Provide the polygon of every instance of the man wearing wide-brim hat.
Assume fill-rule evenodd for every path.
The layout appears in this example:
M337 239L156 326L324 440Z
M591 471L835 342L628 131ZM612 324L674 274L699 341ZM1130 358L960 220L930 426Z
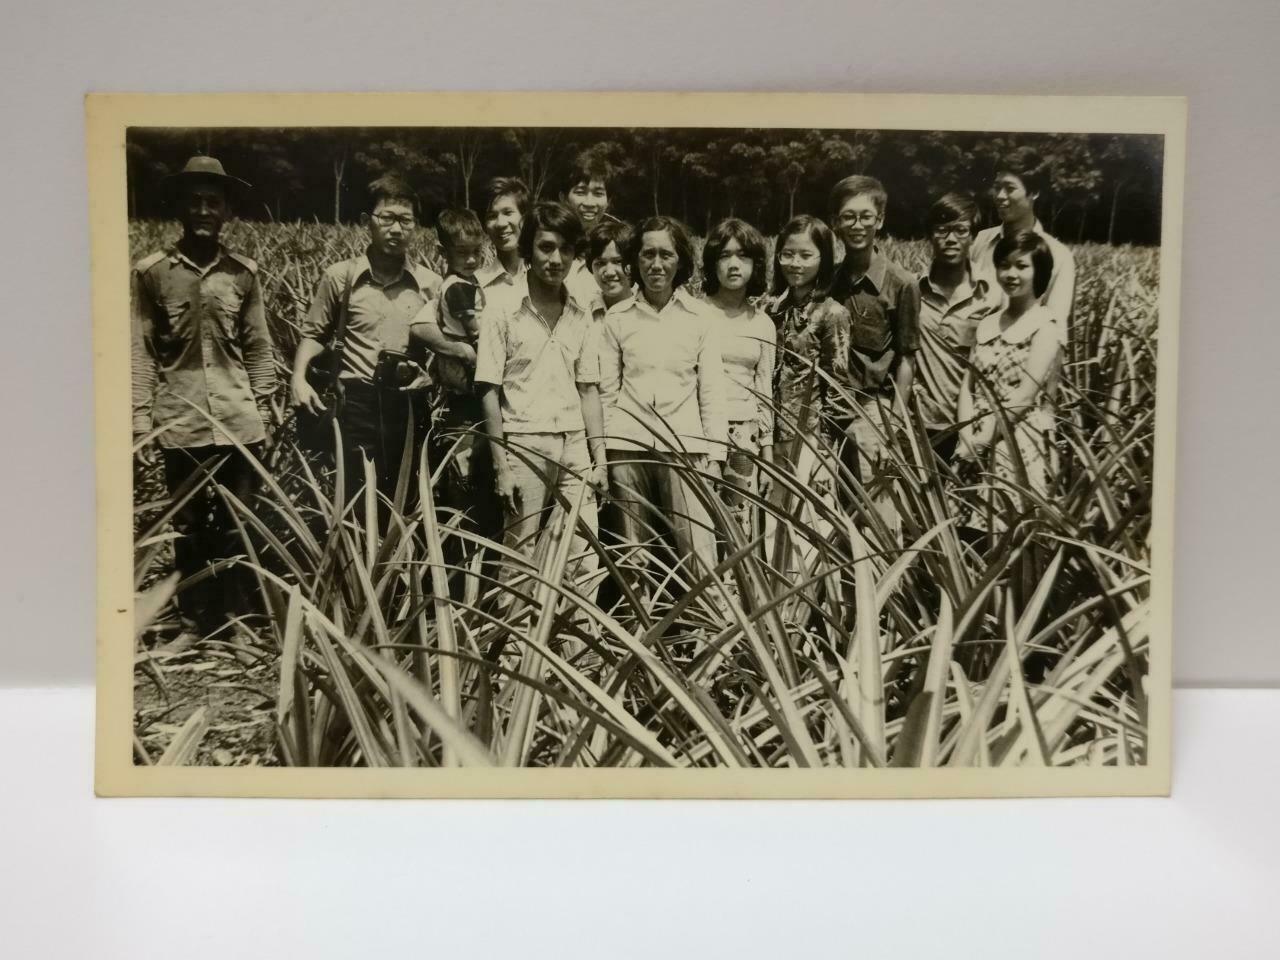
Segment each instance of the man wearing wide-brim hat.
M216 158L196 155L162 184L184 232L174 246L142 258L132 271L132 396L134 445L144 466L154 463L157 444L170 494L179 494L195 472L210 471L214 480L243 503L249 502L257 473L237 444L257 457L266 438L277 375L255 261L223 247L219 237L230 212L230 195L243 193L250 185L227 174ZM204 636L226 625L228 615L248 613L251 578L243 567L218 562L245 553L222 494L210 484L185 502L174 515L176 567L184 579L205 575L179 591L177 599L184 630Z

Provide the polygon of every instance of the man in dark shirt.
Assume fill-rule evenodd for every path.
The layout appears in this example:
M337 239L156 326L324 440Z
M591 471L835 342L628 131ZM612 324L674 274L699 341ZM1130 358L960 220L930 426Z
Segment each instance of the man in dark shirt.
M153 439L159 445L167 487L175 496L196 471L204 471L241 502L249 501L257 473L240 451L241 446L257 457L270 421L270 398L276 387L274 360L255 262L222 246L218 237L229 212L229 192L248 185L226 174L219 160L194 156L181 172L168 180L184 233L173 247L147 256L134 266L131 281L132 397L134 442L144 466L154 462ZM174 515L176 568L185 580L244 551L222 495L208 485L185 501ZM251 579L242 567L217 571L178 592L177 601L185 632L205 635L222 626L228 613L247 613Z
M845 246L845 257L836 270L830 294L849 311L851 323L848 388L855 403L843 415L846 436L855 441L856 448L846 448L846 463L856 455L861 481L868 482L885 450L886 432L892 426L885 416L893 411L896 402L904 403L909 395L920 338L919 327L920 292L915 277L900 265L889 260L874 243L884 224L887 194L879 180L865 176L850 176L837 183L831 191L830 208L833 228Z

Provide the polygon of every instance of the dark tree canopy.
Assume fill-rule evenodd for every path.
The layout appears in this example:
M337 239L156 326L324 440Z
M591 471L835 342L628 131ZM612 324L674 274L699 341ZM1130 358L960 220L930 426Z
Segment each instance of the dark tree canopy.
M568 165L584 154L611 172L611 212L628 220L659 212L677 215L702 234L719 218L736 214L773 233L793 214L808 213L827 218L827 190L838 178L855 173L871 174L884 182L890 197L885 232L898 237L921 237L930 199L950 189L972 189L982 201L989 222L993 222L986 192L998 157L1014 149L1033 149L1040 157L1050 185L1036 207L1047 229L1068 241L1159 244L1163 140L1158 135L1052 134L788 129L580 128L382 128L133 128L127 140L129 209L131 218L165 217L159 181L195 153L214 154L234 173L255 186L237 213L244 219L354 221L362 209L364 184L390 168L404 172L417 191L429 216L444 206L472 204L490 176L523 176L537 199L558 197Z

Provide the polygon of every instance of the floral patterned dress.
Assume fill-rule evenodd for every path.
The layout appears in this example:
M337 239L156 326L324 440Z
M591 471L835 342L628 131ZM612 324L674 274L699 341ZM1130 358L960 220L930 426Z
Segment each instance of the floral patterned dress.
M1052 337L1057 346L1057 356L1043 380L1037 384L1031 404L1018 419L1017 412L1010 413L1010 424L1026 474L1027 488L1038 496L1046 496L1057 470L1055 399L1058 376L1065 345L1065 331L1045 306L1036 305L1007 327L1001 330L1002 312L989 315L980 322L971 359L974 369L971 376L974 422L983 423L985 418L998 417L994 405L1008 406L1015 392L1021 391L1030 375L1026 368L1033 341L1040 336ZM980 456L984 476L962 514L963 525L998 532L1004 529L1002 515L1013 503L1020 512L1028 508L1017 463L1010 452L1003 430L997 421L991 447Z

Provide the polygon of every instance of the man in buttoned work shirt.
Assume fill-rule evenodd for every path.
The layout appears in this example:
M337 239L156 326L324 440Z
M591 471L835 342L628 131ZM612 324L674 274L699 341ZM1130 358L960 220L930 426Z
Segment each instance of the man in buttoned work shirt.
M992 290L999 290L995 277L994 248L1002 236L1011 238L1023 230L1032 230L1044 239L1054 261L1048 285L1039 300L1069 334L1075 289L1075 259L1067 246L1047 233L1035 214L1034 205L1047 186L1044 161L1031 151L1024 150L1009 155L998 161L990 195L1002 223L978 232L971 247L970 256L975 275L986 278Z
M930 266L919 278L921 347L918 353L913 385L921 413L935 453L944 464L952 462L958 438L957 417L960 389L978 325L982 318L1001 309L1002 293L992 289L987 278L975 275L970 264L970 248L981 219L978 205L970 194L948 193L934 202L927 217L932 255Z
M845 246L845 257L835 272L830 295L848 310L850 317L849 391L853 399L852 408L843 412L845 436L855 442L844 446L841 457L852 467L854 458L863 483L868 482L883 459L894 406L909 396L919 344L919 289L916 276L888 258L874 243L884 224L888 196L882 184L872 177L850 176L836 184L831 193L832 226Z
M529 265L525 275L507 296L494 297L482 316L475 380L480 392L494 461L495 489L506 510L505 544L530 557L558 500L571 505L583 496L579 520L595 534L597 517L595 493L604 491L607 481L599 384L599 351L596 326L590 314L564 286L566 273L582 234L578 218L560 203L539 203L524 218L520 238L521 253ZM574 579L583 580L596 570L596 559L579 529L575 527L570 556L576 558ZM582 495L584 483L593 488Z
M360 217L370 236L365 254L328 266L318 284L302 329L293 367L291 390L294 405L321 412L324 404L306 379L307 366L332 341L344 296L348 301L345 341L339 378L343 399L338 417L344 446L345 492L351 498L364 484L363 457L373 461L378 493L393 498L403 455L411 457L406 511L416 498L417 451L425 430L427 380L417 359L410 359L410 324L427 303L435 300L442 279L427 267L408 258L409 242L417 226L416 197L405 181L394 175L385 175L369 185L369 207ZM406 438L412 426L412 443L406 447Z
M155 461L149 444L154 436L160 448L166 484L174 496L198 470L210 469L212 478L242 503L249 503L255 484L255 467L240 453L240 446L257 458L270 422L270 399L276 387L274 359L255 262L222 246L219 237L229 211L229 192L249 186L225 173L219 160L194 156L180 173L169 179L184 232L173 248L149 255L135 265L131 279L131 334L133 434L145 467ZM175 515L175 566L184 579L244 551L222 496L208 486L181 505ZM206 634L221 627L227 614L250 612L251 576L237 565L202 580L178 594L176 600L185 632Z

